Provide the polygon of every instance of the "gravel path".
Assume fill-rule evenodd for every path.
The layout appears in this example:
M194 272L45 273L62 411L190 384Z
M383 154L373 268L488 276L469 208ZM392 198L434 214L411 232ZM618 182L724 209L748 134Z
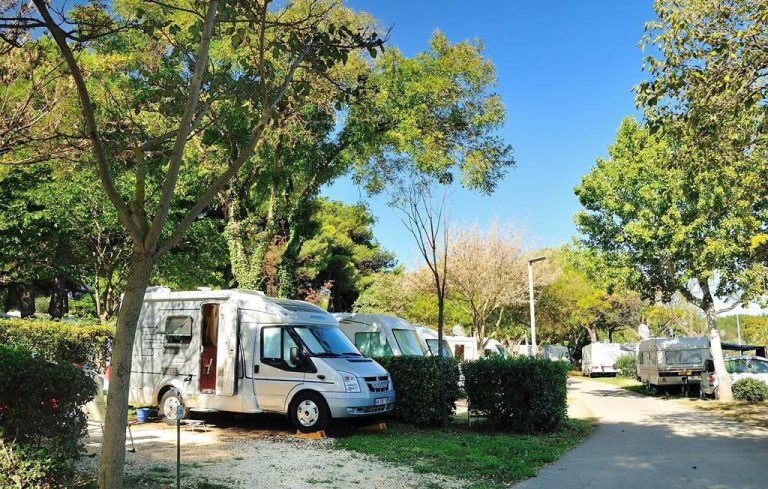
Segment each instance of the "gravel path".
M333 439L308 440L296 438L284 427L262 429L257 417L250 417L241 423L229 421L222 427L213 427L205 431L190 428L182 430L182 466L184 487L196 487L203 481L228 487L239 488L265 487L282 488L328 487L333 488L384 488L463 487L467 483L431 474L418 474L407 468L387 464L364 455L334 447ZM175 487L176 428L160 423L133 426L136 451L126 455L126 479L128 487ZM83 457L81 464L83 470L95 473L98 460L98 449L101 437L98 429L92 431L87 446L90 456Z

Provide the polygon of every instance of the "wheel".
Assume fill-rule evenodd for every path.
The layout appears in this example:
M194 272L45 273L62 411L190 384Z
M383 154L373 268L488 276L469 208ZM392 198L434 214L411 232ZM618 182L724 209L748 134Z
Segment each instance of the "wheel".
M161 399L159 407L159 413L163 420L166 424L176 425L177 411L179 405L182 405L182 415L181 420L188 416L189 410L183 405L183 401L181 396L176 389L172 388L165 392Z
M328 408L325 401L321 395L311 392L301 392L294 398L289 409L289 418L298 431L305 433L309 433L324 430L330 420L330 416Z
M646 391L650 391L651 389L650 381L648 380L647 379L644 383L644 386Z
M719 387L715 387L713 390L712 399L717 400L718 400L719 396Z

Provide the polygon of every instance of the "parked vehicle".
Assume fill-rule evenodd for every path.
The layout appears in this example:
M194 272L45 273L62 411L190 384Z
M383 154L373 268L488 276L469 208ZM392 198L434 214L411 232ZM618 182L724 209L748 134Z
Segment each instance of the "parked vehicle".
M480 357L478 353L477 342L475 338L471 336L457 336L455 335L446 337L446 340L452 349L453 355L458 361L466 361L475 360Z
M643 383L651 390L655 390L661 387L675 386L685 384L699 384L705 361L711 358L709 347L709 338L703 337L694 337L651 338L643 340L639 343L636 360L637 380Z
M321 308L305 302L272 298L258 292L243 290L205 290L177 292L162 287L148 289L140 315L134 344L130 388L130 403L159 405L159 412L166 421L175 422L178 406L182 406L182 417L190 410L247 413L275 412L287 414L298 430L305 432L322 430L331 418L361 417L391 411L394 405L395 395L389 374L376 362L363 356L340 330L335 319Z
M516 351L516 356L533 356L533 347L532 345L524 344L519 344Z
M337 313L332 316L338 320L341 330L366 357L412 355L420 356L428 354L428 348L418 334L415 326L400 318L381 314L355 313Z
M619 344L615 343L592 343L582 348L582 374L589 377L600 375L616 376L618 371L615 367L616 361L621 354L621 348Z
M428 350L428 354L434 356L438 354L438 332L425 326L419 325L415 325L416 330L422 340L426 345ZM447 335L443 334L443 357L453 357L453 353L450 345L447 340Z
M562 345L544 345L542 348L544 358L555 361L561 361L570 362L570 358L569 351L567 347Z
M768 383L768 359L762 357L751 355L733 355L724 357L725 366L732 383L743 378L754 378ZM704 368L701 377L700 391L702 396L712 396L717 397L718 380L715 372L714 363L710 358L704 361Z
M506 358L511 356L509 352L503 344L497 340L492 338L488 338L485 340L483 353L485 357L490 357L496 355Z

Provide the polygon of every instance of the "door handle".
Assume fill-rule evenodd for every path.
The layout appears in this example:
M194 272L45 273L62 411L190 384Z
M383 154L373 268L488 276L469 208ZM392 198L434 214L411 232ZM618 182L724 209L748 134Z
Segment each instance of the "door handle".
M259 372L259 365L254 365L253 368L253 374L258 374Z

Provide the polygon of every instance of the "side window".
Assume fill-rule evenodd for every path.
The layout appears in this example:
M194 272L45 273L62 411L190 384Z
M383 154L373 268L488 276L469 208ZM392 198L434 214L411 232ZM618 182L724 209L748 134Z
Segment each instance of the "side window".
M282 358L281 353L281 328L277 327L262 328L262 349L261 354L262 360L272 359L279 360Z
M166 319L165 328L166 344L179 345L187 345L191 342L192 336L192 332L193 318L190 316L171 316Z
M367 357L392 356L392 351L388 342L381 344L381 332L359 332L355 334L355 344L361 352Z
M266 327L261 329L261 359L262 363L285 370L297 370L298 366L290 362L290 348L299 346L297 344L286 328L280 327Z
M638 357L638 362L641 366L643 363L644 354L640 353Z

